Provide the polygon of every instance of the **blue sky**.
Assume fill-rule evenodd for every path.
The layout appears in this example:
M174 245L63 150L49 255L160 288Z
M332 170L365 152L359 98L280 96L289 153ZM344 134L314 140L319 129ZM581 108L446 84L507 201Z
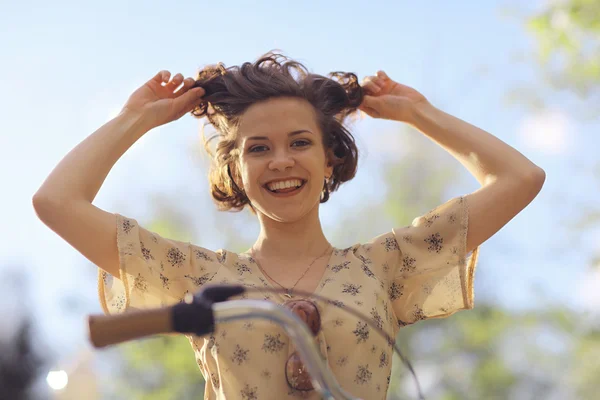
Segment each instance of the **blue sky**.
M475 296L495 298L501 305L512 308L542 306L531 287L539 287L555 301L581 309L591 306L592 290L586 289L598 276L589 275L586 263L590 251L599 243L600 229L580 237L565 227L578 216L578 206L598 200L598 191L589 185L591 176L579 167L591 165L598 147L597 121L580 122L571 117L567 108L572 98L543 91L549 109L539 114L526 107L525 97L507 106L507 92L524 84L537 84L538 75L532 66L515 61L516 54L532 54L533 47L517 16L506 16L505 9L528 13L516 0L471 2L355 1L253 2L136 1L122 2L115 0L84 4L76 1L4 3L0 21L1 52L0 83L5 95L0 97L0 178L4 185L1 212L0 268L16 268L27 271L29 294L15 293L1 297L0 314L9 316L10 305L24 301L36 308L39 325L62 359L86 346L83 316L100 311L96 296L95 267L36 219L30 198L51 170L70 149L118 112L130 93L162 68L192 76L198 67L222 61L229 65L252 60L270 49L280 49L318 73L340 70L354 71L361 77L384 68L392 78L418 89L442 109L493 133L547 170L547 184L537 200L482 248ZM201 229L193 234L198 244L213 248L221 245L209 227L234 217L214 213L206 188L205 172L198 160L198 122L187 115L181 120L153 131L139 141L113 169L95 203L105 209L147 221L161 196L178 204ZM364 120L354 127L359 143L367 150L358 176L337 197L347 205L367 190L376 196L380 160L403 155L380 143L405 143L392 123ZM337 217L335 205L327 205L322 214L329 232ZM475 181L467 179L451 195L476 189ZM67 311L65 297L79 300L83 304Z

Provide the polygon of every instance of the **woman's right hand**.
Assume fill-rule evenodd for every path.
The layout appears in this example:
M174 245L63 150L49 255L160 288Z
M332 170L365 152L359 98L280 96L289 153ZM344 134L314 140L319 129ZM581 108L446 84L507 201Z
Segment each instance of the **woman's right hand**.
M184 79L182 74L178 73L169 81L171 74L168 70L163 70L139 88L131 95L123 108L123 112L129 112L137 114L141 116L150 129L163 125L178 119L195 108L200 102L202 97L205 93L204 89L200 87L192 88L196 81L192 78ZM176 91L176 90L183 82L183 86Z

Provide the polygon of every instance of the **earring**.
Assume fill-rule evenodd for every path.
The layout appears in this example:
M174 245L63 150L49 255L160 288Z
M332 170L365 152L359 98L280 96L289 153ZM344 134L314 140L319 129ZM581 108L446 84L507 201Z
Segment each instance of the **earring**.
M328 200L330 193L329 189L328 180L329 179L325 178L321 197L321 201L322 203Z

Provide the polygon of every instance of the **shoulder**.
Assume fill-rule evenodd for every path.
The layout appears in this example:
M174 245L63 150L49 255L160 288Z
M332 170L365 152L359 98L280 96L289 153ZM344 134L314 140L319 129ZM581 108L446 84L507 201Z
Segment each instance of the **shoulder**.
M353 263L357 263L363 270L371 272L381 278L387 278L394 264L395 265L400 254L400 248L393 232L392 231L379 235L365 242L355 244L347 248L335 251L338 258L338 260Z

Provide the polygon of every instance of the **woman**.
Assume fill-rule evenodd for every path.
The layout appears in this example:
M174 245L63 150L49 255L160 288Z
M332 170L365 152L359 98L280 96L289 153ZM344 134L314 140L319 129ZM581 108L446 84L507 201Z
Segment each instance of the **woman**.
M315 333L321 352L344 389L355 396L367 399L385 399L390 379L392 349L390 343L335 305L355 308L372 317L375 324L393 337L400 327L427 318L439 318L473 307L473 279L478 247L533 201L546 179L543 170L496 137L435 108L418 91L391 80L383 71L365 79L361 87L354 74L334 73L330 78L309 74L303 66L276 54L267 54L256 62L227 69L220 65L203 69L194 80L162 71L132 94L120 114L78 145L60 162L33 198L34 206L41 220L100 268L99 291L105 313L174 303L208 283L239 283L259 288L286 287L288 293L274 294L255 292L247 297L265 299L282 304L296 299L294 289L334 298L334 303L314 302L320 327ZM210 178L212 195L221 210L249 208L259 219L261 230L255 243L246 253L238 254L225 250L213 251L191 244L165 239L140 227L137 221L99 209L91 204L113 164L147 131L177 119L189 112L198 117L206 116L220 134ZM346 249L335 249L324 236L319 219L319 204L328 200L331 193L355 175L358 154L352 135L343 127L344 118L358 109L370 116L409 123L457 158L482 185L477 191L451 200L402 227ZM319 398L316 393L300 385L285 371L295 350L282 330L273 323L249 321L220 326L210 338L189 337L201 370L207 382L205 399L248 399Z

